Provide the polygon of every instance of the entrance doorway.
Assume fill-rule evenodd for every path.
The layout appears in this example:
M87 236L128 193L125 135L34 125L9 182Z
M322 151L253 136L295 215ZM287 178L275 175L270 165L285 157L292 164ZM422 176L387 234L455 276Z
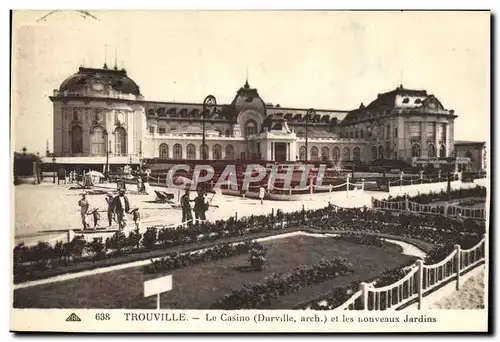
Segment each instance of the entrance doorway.
M275 148L275 154L274 152L275 157L275 161L282 162L286 161L287 159L287 151L286 144L284 143L276 143L274 144Z

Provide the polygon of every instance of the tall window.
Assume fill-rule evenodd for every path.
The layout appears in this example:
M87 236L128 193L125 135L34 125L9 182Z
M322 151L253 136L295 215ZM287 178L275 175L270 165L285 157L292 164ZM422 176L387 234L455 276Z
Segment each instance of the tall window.
M355 132L355 138L358 139L359 135L357 134L359 134L357 129Z
M216 144L215 144L212 149L213 155L213 159L216 160L221 160L222 158L222 149L220 145Z
M445 124L440 124L440 127L439 138L442 142L446 142L447 129L447 125Z
M187 158L188 160L192 160L196 159L196 150L194 145L193 144L189 144L188 146L187 144Z
M394 137L397 138L398 136L398 129L396 126L394 129Z
M440 150L439 157L441 158L445 158L446 156L446 147L445 145L441 145Z
M387 125L386 130L386 139L390 139L390 125Z
M179 144L175 144L173 147L173 158L178 160L181 159L182 159L182 146Z
M248 137L252 135L256 135L258 133L257 130L257 124L255 120L251 119L245 123L245 137Z
M379 146L378 152L379 156L379 159L384 159L384 150L383 146Z
M234 154L234 147L230 144L225 147L225 159L233 160L235 159Z
M231 135L231 131L228 129L225 130L225 135L226 137L230 137Z
M350 160L351 156L350 155L350 151L349 147L345 147L343 151L343 160Z
M357 162L361 161L360 160L360 149L359 147L355 147L353 150L353 160Z
M103 128L98 126L94 128L91 134L90 141L91 139L91 154L96 155L102 155L106 153L106 143L105 139L104 130Z
M364 133L362 128L360 131L360 139L364 139Z
M323 161L327 161L329 158L329 148L327 146L323 146L325 147L322 147L321 152L321 160Z
M118 127L115 131L115 153L118 154L125 154L127 153L126 144L126 132L124 128L120 127Z
M374 145L371 150L372 160L376 160L377 158L377 149Z
M311 149L311 160L313 161L317 161L318 159L318 148L315 146L314 145Z
M74 126L71 131L71 147L72 153L83 153L83 135L82 128L79 126Z
M412 157L419 157L421 156L421 152L420 145L418 144L414 144L412 147Z
M427 139L430 140L435 141L436 137L436 128L435 123L428 123L427 126Z
M209 149L207 145L205 143L204 147L203 145L200 145L200 159L209 159Z
M333 148L333 160L336 162L340 160L340 148L336 146L336 147Z
M164 143L161 143L159 147L159 158L162 159L167 159L169 158L169 154L168 145Z
M428 147L428 157L430 158L434 158L436 155L436 150L434 145L433 144L429 144Z
M301 161L305 161L306 159L306 150L304 146L301 146L299 149L299 160Z

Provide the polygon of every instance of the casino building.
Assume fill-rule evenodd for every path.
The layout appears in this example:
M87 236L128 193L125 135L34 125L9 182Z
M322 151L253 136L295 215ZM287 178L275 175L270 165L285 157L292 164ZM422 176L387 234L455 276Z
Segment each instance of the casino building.
M143 159L176 160L255 160L293 162L298 160L367 163L380 159L401 159L410 161L412 157L449 157L454 149L453 127L456 116L453 110L446 109L436 97L423 90L412 90L401 87L379 95L368 106L362 105L353 110L293 108L266 103L257 90L246 81L229 104L214 104L215 97L207 103L186 103L146 101L136 82L132 80L124 69L108 68L105 64L103 68L80 67L76 73L68 77L52 95L54 127L53 136L54 145L53 154L58 164L103 165L138 165Z

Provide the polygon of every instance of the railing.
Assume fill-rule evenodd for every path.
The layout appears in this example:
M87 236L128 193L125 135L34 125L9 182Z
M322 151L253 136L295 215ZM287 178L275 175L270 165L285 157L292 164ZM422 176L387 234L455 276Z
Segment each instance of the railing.
M418 309L422 308L423 298L451 281L456 280L456 290L460 289L461 284L460 279L463 274L482 264L485 260L485 250L486 236L481 241L470 249L462 250L459 245L455 245L455 250L443 260L438 263L431 265L425 265L422 260L418 260L410 268L410 270L404 277L392 284L376 288L376 281L372 283L361 283L359 291L355 293L346 301L333 310L363 310L372 311L395 310L401 309L414 301L418 304Z
M406 179L402 177L400 179L393 181L388 181L389 188L390 187L395 187L399 186L400 187L410 185L428 184L442 182L446 182L448 181L448 177L443 177L439 175L440 176L432 178L422 177L424 176L418 177L414 177L406 178ZM450 177L450 181L456 181L460 179L460 175L456 174Z
M372 196L372 208L376 209L401 212L404 211L420 214L431 215L441 215L447 217L456 217L459 215L463 218L468 219L485 220L486 216L486 209L482 208L468 207L444 204L423 204L407 201L409 200L394 202L374 199Z

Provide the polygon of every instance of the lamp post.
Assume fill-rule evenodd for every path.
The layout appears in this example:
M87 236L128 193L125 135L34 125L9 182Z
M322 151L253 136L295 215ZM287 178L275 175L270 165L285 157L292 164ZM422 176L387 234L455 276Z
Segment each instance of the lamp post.
M314 109L312 108L310 108L307 112L305 118L305 160L305 164L307 164L308 158L308 127L309 117L310 117L314 118L316 114Z
M53 184L55 184L56 170L56 165L55 167L56 163L55 165L56 161L56 158L54 157L52 158L53 170Z
M202 141L201 154L202 160L206 160L205 137L205 113L206 111L215 110L216 104L216 100L215 96L211 95L207 95L209 96L206 96L203 102L202 121Z
M108 180L109 172L109 151L108 134L107 130L104 130L105 142L106 161L105 170L105 179Z

